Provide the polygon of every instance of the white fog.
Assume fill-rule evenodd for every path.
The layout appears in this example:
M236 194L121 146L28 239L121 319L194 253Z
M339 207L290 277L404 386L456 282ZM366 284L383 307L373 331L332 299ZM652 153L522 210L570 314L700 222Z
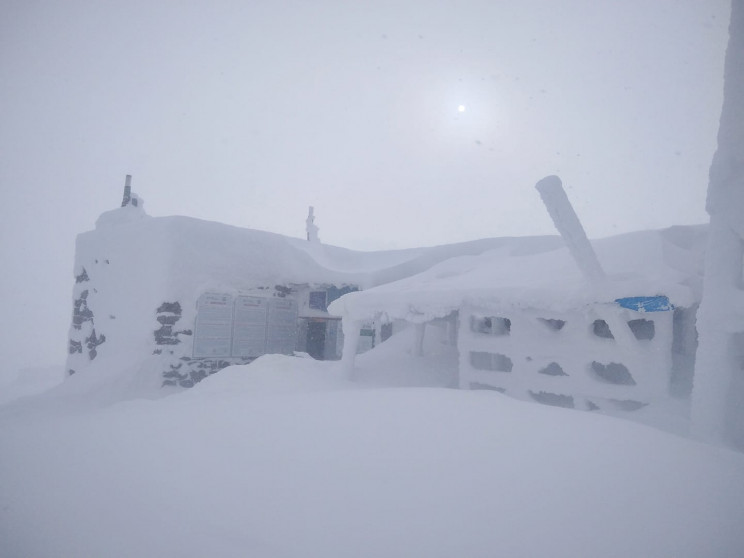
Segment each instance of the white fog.
M0 340L0 557L442 557L461 556L736 557L744 555L744 228L744 0L730 0L421 2L108 2L11 0L0 5L0 165L4 323Z

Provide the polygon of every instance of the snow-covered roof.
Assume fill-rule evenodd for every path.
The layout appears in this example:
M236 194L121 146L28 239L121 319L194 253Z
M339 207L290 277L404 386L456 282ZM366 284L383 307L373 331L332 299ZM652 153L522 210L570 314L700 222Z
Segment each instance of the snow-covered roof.
M390 319L404 319L420 322L444 316L466 304L483 307L526 307L564 311L597 302L610 302L620 297L666 295L674 305L687 306L699 298L705 231L705 226L687 226L655 231L643 231L597 240L592 243L608 276L606 281L589 284L582 275L566 247L556 238L533 239L529 246L520 239L506 239L502 245L476 255L456 256L441 262L418 274L361 292L349 293L332 304L328 311L356 320L365 320L383 312Z
M360 252L276 234L184 217L148 217L141 208L126 207L103 214L97 223L96 230L79 236L78 267L95 256L97 262L111 252L111 268L116 267L115 252L129 289L142 293L136 274L143 274L154 299L146 301L149 307L165 300L191 300L206 290L239 291L260 286L300 284L355 284L364 291L348 294L332 304L329 313L364 320L383 312L389 317L420 321L445 315L465 304L494 307L504 305L563 310L597 302L608 302L620 297L666 295L674 305L688 305L698 299L706 226L675 227L659 231L641 231L592 242L609 279L599 284L588 285L559 236L484 239L445 246L374 252Z
M78 235L79 252L100 254L122 250L132 255L129 259L145 270L158 269L169 278L169 291L182 292L180 286L232 290L258 285L321 284L352 284L367 288L397 280L419 273L438 263L454 257L480 254L487 250L506 247L528 251L561 245L559 237L505 238L482 239L450 245L386 251L364 252L315 243L278 234L180 216L150 217L139 207L126 206L103 213L98 219L95 230Z

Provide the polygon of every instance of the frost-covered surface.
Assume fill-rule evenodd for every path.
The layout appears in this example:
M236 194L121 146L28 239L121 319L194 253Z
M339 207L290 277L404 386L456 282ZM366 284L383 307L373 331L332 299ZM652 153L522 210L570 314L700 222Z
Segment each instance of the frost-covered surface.
M726 52L724 72L724 97L717 138L717 147L710 170L706 207L709 214L722 216L729 226L735 229L740 237L744 238L744 166L744 2L740 0L732 0L731 18L729 25L729 40Z
M355 320L367 319L383 311L390 319L404 319L420 322L446 315L465 304L485 308L507 304L516 307L563 311L580 308L592 303L610 302L620 297L666 295L674 305L689 306L699 299L705 231L705 227L677 227L660 231L644 231L598 240L593 243L599 259L608 276L607 280L588 285L567 248L554 244L552 238L534 239L530 250L521 250L521 242L505 243L500 247L477 255L456 257L444 261L417 275L346 296L331 305L330 311Z
M359 252L313 243L276 234L183 217L150 217L139 207L128 206L106 212L97 220L96 229L79 235L76 246L74 304L79 315L71 330L71 339L80 345L71 346L70 369L79 370L93 360L97 363L108 361L103 368L134 364L153 351L153 331L158 328L156 313L163 303L180 303L182 313L174 330L194 328L195 300L206 291L236 293L299 284L357 285L362 288L412 275L454 255L478 253L489 247L503 245L506 239L488 239L441 247L383 252Z
M77 373L86 370L104 373L141 366L155 351L164 354L160 367L166 373L191 355L197 298L209 291L233 295L250 293L270 296L280 294L275 288L314 285L351 286L365 288L416 274L446 259L467 254L477 254L497 246L530 247L535 243L552 247L561 241L557 238L487 239L446 246L383 252L358 252L270 233L184 217L149 217L140 203L108 211L101 215L94 230L80 234L77 239L73 294L73 321L70 331L67 370Z
M0 407L0 556L143 557L147 556L295 558L504 556L517 557L739 557L744 549L744 456L699 444L626 421L520 402L495 393L428 387L444 381L436 372L427 378L426 367L395 372L400 388L381 388L404 359L390 360L396 339L359 358L364 374L356 385L345 382L336 363L268 355L247 366L228 368L190 389L156 401L129 398L117 385L103 383L94 388L80 375L66 380L67 400L60 389ZM72 384L78 384L79 400L68 396ZM87 391L89 406L79 406Z
M449 330L448 344L457 346L458 358L452 368L459 376L454 383L462 388L498 390L516 398L565 407L614 414L616 410L633 411L648 405L659 406L664 415L672 403L671 397L689 395L694 339L684 333L690 326L699 297L705 227L678 227L660 231L644 231L595 241L594 246L604 271L595 263L596 273L582 273L568 247L554 247L543 239L534 239L529 250L515 242L476 255L453 257L411 277L345 296L330 305L330 311L343 316L345 322L358 324L366 320L403 320L419 324L419 336L432 332L431 321L436 319ZM618 298L657 295L667 298L680 312L665 311L649 314L623 308L614 302ZM648 324L655 331L644 337L632 331L632 322ZM354 375L352 346L344 351L348 374ZM583 254L595 257L581 230L574 237L585 239ZM505 324L503 333L491 331L493 322ZM596 331L597 323L607 328L606 336Z
M569 200L558 176L552 175L539 180L536 186L556 228L560 233L578 266L589 280L599 280L604 278L604 274L585 232Z
M728 439L744 449L744 345L744 292L743 287L744 239L744 0L732 0L729 41L725 59L724 98L718 134L718 146L710 168L707 208L710 215L710 232L705 264L705 287L697 324L700 342L696 363L695 386L693 396L694 429L699 437L710 440Z
M75 282L73 292L73 321L70 331L68 371L98 370L105 373L139 366L164 345L177 364L179 357L190 355L197 300L204 292L213 291L234 294L258 289L271 295L277 285L281 287L294 284L368 285L372 282L372 272L414 258L419 251L410 251L374 254L365 259L363 254L288 238L281 235L183 217L150 218L140 205L120 208L106 212L97 220L96 229L79 235L76 243ZM157 339L155 334L164 324L168 330ZM171 363L164 360L160 367L167 370ZM184 344L176 351L174 345Z
M112 375L124 371L156 390L159 382L187 387L231 363L247 361L239 358L195 360L193 350L197 299L210 291L233 297L239 295L283 296L292 288L304 315L308 290L330 286L366 289L360 293L344 296L330 307L331 312L355 320L369 320L383 313L387 318L423 322L464 306L476 308L534 308L558 312L579 311L596 302L607 303L619 297L664 294L676 305L690 306L698 301L704 227L679 227L658 231L646 231L595 241L595 247L608 279L588 286L560 237L495 238L435 247L385 252L357 252L269 233L183 217L148 217L141 204L108 211L100 217L95 230L79 235L76 250L73 323L70 330L68 372ZM573 345L565 350L582 351L583 344Z
M47 391L49 389L62 383L65 378L64 370L62 366L54 366L50 367L40 367L26 368L18 370L4 370L0 377L0 405L19 399Z

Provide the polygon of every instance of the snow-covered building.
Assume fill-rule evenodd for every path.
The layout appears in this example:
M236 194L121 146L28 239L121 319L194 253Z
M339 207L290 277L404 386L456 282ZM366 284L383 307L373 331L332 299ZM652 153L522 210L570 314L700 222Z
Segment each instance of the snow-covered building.
M607 273L606 281L588 285L565 246L514 242L482 254L449 259L419 274L360 292L351 293L331 304L330 311L357 325L370 320L386 321L405 320L419 329L412 352L421 351L424 335L435 335L458 351L458 386L495 389L519 398L588 410L609 405L630 410L673 394L689 393L695 348L695 310L699 300L706 229L703 225L626 234L593 242L599 259Z
M465 389L494 389L518 398L559 406L589 410L611 407L629 411L669 397L673 393L689 393L694 363L695 340L695 312L700 299L705 227L684 227L622 235L596 242L594 251L557 177L547 177L536 185L565 243L559 248L534 243L528 250L515 243L475 256L450 259L418 275L362 292L352 293L331 305L331 312L342 315L350 332L366 321L404 320L417 325L414 353L421 354L428 324L447 328L445 339L458 353L457 385ZM349 339L343 355L351 374L356 353L353 339Z
M360 275L322 268L308 252L312 248L282 236L181 217L150 218L136 201L100 215L95 230L79 235L76 246L74 305L67 366L69 375L96 366L140 367L147 362L161 371L166 384L192 385L207 375L230 364L245 363L266 352L290 353L299 349L319 358L336 358L338 319L327 314L327 303L358 286Z
M308 240L183 217L151 217L145 213L142 200L132 193L128 179L121 207L101 214L94 230L79 235L76 244L73 314L69 337L67 367L68 374L113 368L148 369L151 376L161 375L165 384L187 387L225 366L248 362L262 354L304 352L318 359L339 359L342 340L339 317L328 313L327 306L341 295L412 275L456 254L479 253L504 242L500 238L435 248L362 253L320 244L312 212L308 219Z
M183 217L149 217L134 193L122 207L100 215L95 230L78 235L76 250L73 321L70 331L68 373L117 367L143 371L167 385L189 386L228 365L248 362L263 354L305 352L318 359L353 359L361 345L373 346L372 333L380 340L390 335L391 324L415 327L414 355L423 351L425 337L436 334L457 353L453 384L465 389L492 388L520 398L580 409L614 408L631 409L690 390L695 348L695 312L700 296L706 227L694 226L633 233L595 241L594 246L606 278L588 282L562 237L495 238L439 247L382 252L358 252L320 244L312 212L307 221L313 232L306 240Z

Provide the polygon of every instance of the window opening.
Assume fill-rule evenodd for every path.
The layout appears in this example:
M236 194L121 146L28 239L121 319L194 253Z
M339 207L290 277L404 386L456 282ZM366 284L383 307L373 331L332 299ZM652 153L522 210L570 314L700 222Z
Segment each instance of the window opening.
M309 308L318 310L325 311L327 310L327 299L325 291L315 291L309 293Z
M641 319L636 319L628 321L628 325L637 340L652 340L655 335L655 325L653 320Z
M496 371L501 372L511 372L513 367L513 362L508 356L498 353L480 352L474 351L470 353L470 362L473 367L480 370Z
M606 382L618 385L636 385L636 382L626 366L620 363L612 362L606 365L593 360L591 367L594 373L602 380Z
M558 319L538 318L538 320L551 330L555 331L559 331L563 328L565 324L565 320Z
M538 373L553 376L568 376L559 364L555 362L551 362L550 364L538 371L540 372Z
M479 333L494 335L509 335L511 327L511 320L503 317L483 317L481 318L474 316L471 319L471 331Z
M614 335L612 333L609 326L605 320L599 319L593 322L593 331L594 335L601 338L614 339Z
M567 408L574 408L574 400L572 396L557 394L543 391L535 392L529 390L530 396L536 401L543 404L548 405Z

